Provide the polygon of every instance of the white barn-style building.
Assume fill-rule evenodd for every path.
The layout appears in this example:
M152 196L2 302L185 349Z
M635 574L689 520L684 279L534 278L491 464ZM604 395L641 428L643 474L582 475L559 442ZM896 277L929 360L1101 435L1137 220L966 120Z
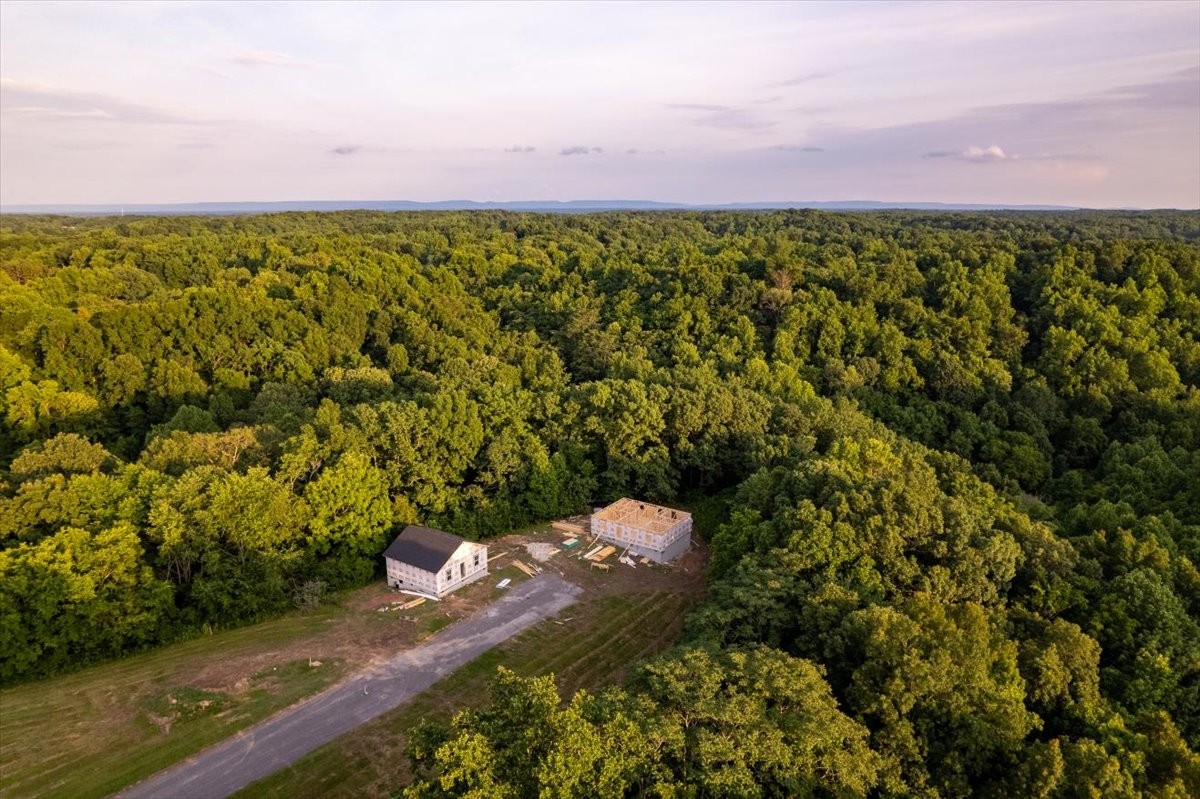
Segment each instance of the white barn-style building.
M393 588L437 599L488 575L488 547L436 529L409 524L384 552L388 585Z
M661 563L674 560L688 551L691 544L692 518L689 513L627 498L622 499L592 514L590 525L592 534L605 541L623 548L628 548L629 552Z

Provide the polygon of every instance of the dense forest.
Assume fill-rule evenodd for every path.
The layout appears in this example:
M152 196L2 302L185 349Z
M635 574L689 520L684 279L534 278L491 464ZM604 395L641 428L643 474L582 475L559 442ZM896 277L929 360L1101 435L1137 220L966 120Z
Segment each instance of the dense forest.
M794 212L578 215L337 213L227 218L4 218L0 223L0 681L26 680L218 627L246 623L372 579L394 525L418 521L481 538L624 495L716 508L709 592L675 650L642 666L627 686L560 698L552 679L497 675L489 705L414 734L409 750L418 778L405 797L777 796L1200 797L1200 214L843 214Z

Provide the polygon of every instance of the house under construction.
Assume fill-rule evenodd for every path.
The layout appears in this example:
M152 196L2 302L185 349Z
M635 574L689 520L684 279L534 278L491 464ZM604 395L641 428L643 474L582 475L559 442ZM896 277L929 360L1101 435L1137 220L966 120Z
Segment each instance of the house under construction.
M627 498L623 498L591 515L591 533L603 540L660 563L674 560L688 551L691 543L692 518L689 513Z

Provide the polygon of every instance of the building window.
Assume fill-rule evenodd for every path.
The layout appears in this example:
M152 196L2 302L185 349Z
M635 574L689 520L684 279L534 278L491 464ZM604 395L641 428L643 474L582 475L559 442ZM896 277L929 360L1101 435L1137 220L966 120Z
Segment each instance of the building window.
M445 576L445 580L449 581L453 579L453 567L446 569Z
M473 562L475 567L479 567L479 562L480 556L478 552L474 553L474 558Z

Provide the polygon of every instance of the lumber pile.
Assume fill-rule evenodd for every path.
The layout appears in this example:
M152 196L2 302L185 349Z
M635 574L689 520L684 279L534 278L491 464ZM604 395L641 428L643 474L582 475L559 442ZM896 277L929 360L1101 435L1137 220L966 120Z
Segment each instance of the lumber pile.
M514 558L513 565L530 577L534 577L538 574L533 568L521 561Z
M416 607L426 602L426 598L419 597L406 602L395 601L377 609L377 612L382 612L406 610Z
M550 524L553 529L576 536L584 535L588 531L583 526L565 521L555 521Z
M602 561L616 552L617 552L617 547L609 545L610 546L605 546L597 551L589 557L589 559L597 562Z

